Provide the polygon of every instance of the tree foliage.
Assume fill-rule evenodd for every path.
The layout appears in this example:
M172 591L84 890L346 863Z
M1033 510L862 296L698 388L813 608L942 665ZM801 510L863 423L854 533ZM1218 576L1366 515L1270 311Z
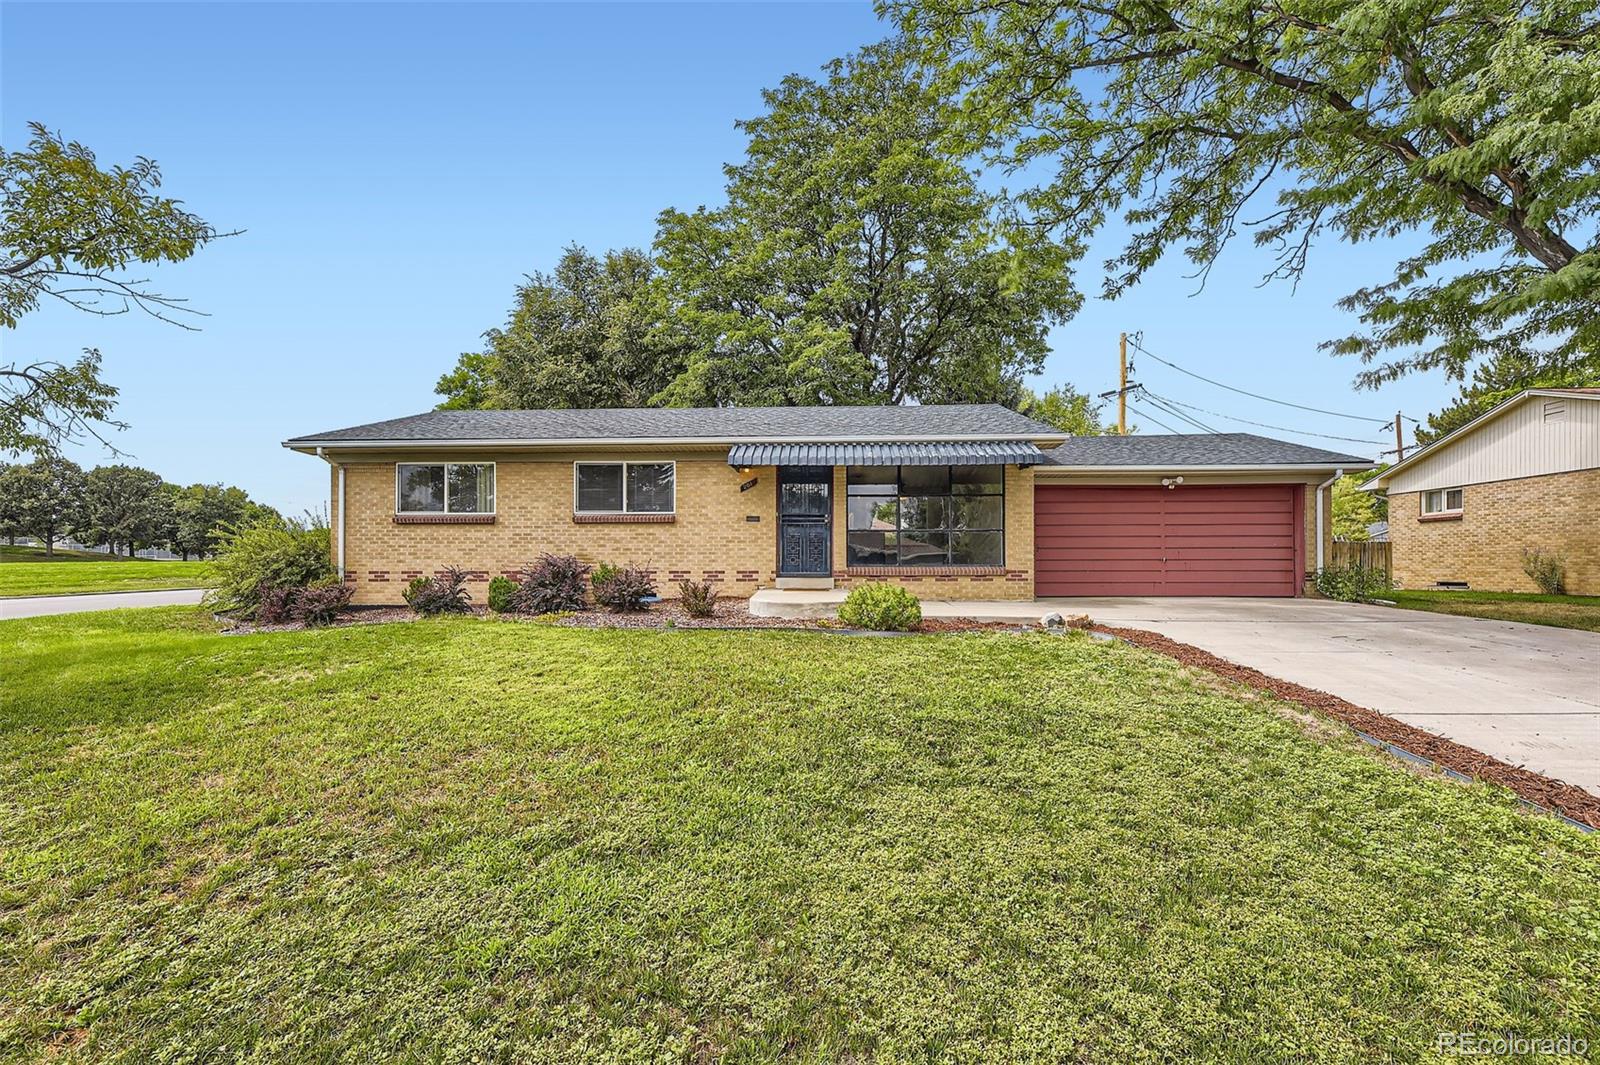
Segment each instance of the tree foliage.
M1054 171L1015 200L1033 222L1056 233L1070 254L1079 256L1111 217L1120 213L1132 232L1106 266L1105 293L1114 297L1135 284L1170 251L1181 251L1204 274L1241 229L1274 254L1267 277L1298 281L1320 236L1333 235L1352 242L1403 236L1419 247L1344 300L1364 328L1324 346L1365 363L1357 382L1370 386L1420 368L1441 367L1457 377L1484 358L1524 358L1554 366L1600 349L1600 259L1594 219L1600 203L1600 25L1588 0L1556 0L1535 6L1504 0L1396 4L1383 0L1100 0L970 5L961 0L882 0L946 78L945 92L960 101L967 144L1006 166Z
M109 545L112 554L127 553L168 541L173 525L172 498L164 491L161 477L152 471L128 465L109 465L95 468L87 475L83 518L74 533L88 543Z
M169 548L187 560L192 556L203 559L214 553L218 542L228 528L266 523L277 524L282 519L274 509L255 502L240 488L218 484L195 484L184 488L169 485L173 521Z
M1045 330L1077 309L1061 250L1038 233L1006 227L999 198L982 189L961 158L947 149L943 101L895 41L829 64L821 81L793 75L765 94L767 113L739 124L749 138L744 161L726 168L726 204L687 213L671 209L660 215L656 251L671 309L691 340L687 367L664 395L676 404L772 404L977 401L1002 398L1025 374L1038 371L1046 351Z
M1362 487L1386 468L1387 464L1377 469L1356 474L1348 474L1335 481L1332 487L1332 531L1335 539L1349 541L1367 541L1370 537L1368 526L1387 520L1387 499Z
M552 408L646 406L684 367L684 344L663 321L659 297L652 284L656 268L648 255L636 249L611 250L598 258L579 245L568 246L553 272L531 274L517 291L516 304L506 325L485 333L485 351L461 355L455 369L441 377L435 390L446 398L441 407Z
M86 477L81 468L70 461L53 455L40 457L29 464L12 466L4 472L5 487L0 490L17 532L37 538L44 544L46 555L53 555L56 541L74 532L84 519L85 509Z
M129 167L100 168L92 151L33 122L26 149L0 152L0 323L13 329L24 315L50 300L97 315L121 314L136 308L164 321L182 325L178 315L194 313L179 299L152 290L145 279L127 274L128 268L183 261L221 234L177 201L160 195L161 173L155 162L140 157ZM63 441L106 425L117 391L99 378L100 353L90 350L69 364L49 357L19 359L0 365L0 451L48 451Z
M1025 389L1015 407L1022 414L1076 436L1104 435L1107 431L1100 419L1100 405L1087 395L1077 392L1071 385L1061 385L1040 394Z

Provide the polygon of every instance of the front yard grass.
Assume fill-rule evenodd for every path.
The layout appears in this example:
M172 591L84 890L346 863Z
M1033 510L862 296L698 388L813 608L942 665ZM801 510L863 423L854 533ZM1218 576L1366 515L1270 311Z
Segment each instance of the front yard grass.
M1600 632L1600 596L1546 595L1541 594L1430 590L1399 590L1382 594L1384 598L1392 600L1398 607L1459 615L1520 622Z
M1440 1031L1600 1038L1600 838L1518 808L1506 792L1416 775L1328 725L1306 722L1151 653L1086 638L998 634L872 639L814 633L592 630L462 619L228 637L192 609L103 612L0 624L0 1057L115 1060L651 1061L655 1060L1362 1061L1427 1058Z
M46 561L18 561L0 560L0 598L14 597L136 591L203 587L207 584L206 563L198 561L141 560L135 559L106 560L102 557L93 561L81 558Z

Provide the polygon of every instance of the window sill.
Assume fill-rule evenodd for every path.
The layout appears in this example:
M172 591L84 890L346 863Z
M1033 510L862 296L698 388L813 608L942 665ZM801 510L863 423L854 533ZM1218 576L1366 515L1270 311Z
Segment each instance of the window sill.
M894 576L917 575L950 576L982 576L1003 575L1007 572L1004 566L986 565L872 565L868 566L848 566L845 571L847 576Z
M393 515L393 524L413 524L426 525L449 524L495 524L496 514L470 513L398 513Z
M1459 521L1463 519L1463 511L1453 511L1449 512L1444 512L1419 515L1417 521L1422 522Z
M576 524L666 524L675 522L676 515L671 513L583 513L573 512L572 521Z

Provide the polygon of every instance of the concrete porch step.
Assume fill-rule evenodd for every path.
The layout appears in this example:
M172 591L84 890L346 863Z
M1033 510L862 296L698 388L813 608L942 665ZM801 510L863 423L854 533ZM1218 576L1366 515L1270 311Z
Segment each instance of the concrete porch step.
M817 590L774 589L757 590L749 599L748 608L754 616L811 620L835 617L847 594L845 589ZM946 600L923 599L920 604L925 617L1025 623L1037 623L1043 616L1059 610L1051 605L1030 600L1016 601Z

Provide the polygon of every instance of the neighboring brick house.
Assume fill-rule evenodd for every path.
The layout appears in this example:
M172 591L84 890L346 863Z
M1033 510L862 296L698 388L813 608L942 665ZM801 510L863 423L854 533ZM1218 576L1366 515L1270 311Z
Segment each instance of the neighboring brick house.
M395 603L410 579L457 565L479 583L517 572L544 551L647 567L668 597L682 579L713 581L735 596L770 587L836 587L877 580L903 584L925 598L1028 599L1037 595L1299 595L1326 542L1327 483L1338 471L1371 468L1364 460L1244 434L1073 438L998 405L495 411L440 411L296 438L284 446L325 459L331 466L330 507L336 561L358 604Z
M1528 592L1539 590L1523 570L1523 551L1537 549L1565 557L1567 591L1576 594L1600 594L1600 388L1582 389L1532 389L1520 393L1385 471L1368 486L1387 492L1394 577L1403 588L1426 588L1441 584L1463 584L1478 590Z

